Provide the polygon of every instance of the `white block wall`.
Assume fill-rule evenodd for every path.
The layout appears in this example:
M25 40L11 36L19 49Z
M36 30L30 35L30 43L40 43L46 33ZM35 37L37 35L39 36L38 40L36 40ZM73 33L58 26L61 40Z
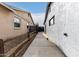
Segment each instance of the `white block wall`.
M68 2L63 2L65 3L61 2L57 2L51 5L51 12L49 12L48 17L46 23L46 30L49 37L49 39L52 43L53 42L59 46L67 56L72 57L70 56L75 57L79 57L79 3L77 2L70 2L72 3ZM55 15L55 25L49 26L49 18L50 20L53 15ZM64 33L67 33L68 35L68 37L64 36Z

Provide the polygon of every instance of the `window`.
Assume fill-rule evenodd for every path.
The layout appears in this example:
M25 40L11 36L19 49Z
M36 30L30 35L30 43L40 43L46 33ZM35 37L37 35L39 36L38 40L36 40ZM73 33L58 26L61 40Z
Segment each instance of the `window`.
M55 14L49 21L49 26L56 24L55 23Z
M16 28L20 28L21 24L21 20L19 18L15 17L14 20L14 27Z

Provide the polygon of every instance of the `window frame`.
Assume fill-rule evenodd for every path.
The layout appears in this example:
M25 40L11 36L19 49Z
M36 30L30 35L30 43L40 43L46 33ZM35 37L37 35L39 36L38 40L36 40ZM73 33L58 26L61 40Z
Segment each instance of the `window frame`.
M21 20L18 16L14 16L13 20L13 24L14 30L19 30L21 27ZM20 20L19 21L18 24L19 22L19 27L15 27L15 18ZM16 23L17 23L17 22L16 21Z
M49 21L49 26L56 24L55 23L55 14ZM53 19L53 24L51 24L51 22Z

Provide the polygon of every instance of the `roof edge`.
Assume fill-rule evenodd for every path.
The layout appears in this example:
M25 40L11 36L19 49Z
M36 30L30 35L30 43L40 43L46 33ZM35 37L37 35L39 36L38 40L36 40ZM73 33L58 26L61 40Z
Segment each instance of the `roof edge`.
M19 9L14 9L9 7L6 3L1 2L0 4L10 10L15 14L20 17L24 19L23 17L19 16L15 10L17 10ZM30 12L24 11L22 10L18 10L20 11L25 12L29 14L34 25L34 22ZM28 21L27 20L27 22L28 22Z
M35 24L32 17L31 13L29 13L32 21L34 25L35 25Z
M49 8L53 2L49 2L46 9L45 19L43 24L47 23L46 22L49 10Z
M15 12L12 8L8 7L5 3L1 2L0 3L0 4L10 10L15 13Z

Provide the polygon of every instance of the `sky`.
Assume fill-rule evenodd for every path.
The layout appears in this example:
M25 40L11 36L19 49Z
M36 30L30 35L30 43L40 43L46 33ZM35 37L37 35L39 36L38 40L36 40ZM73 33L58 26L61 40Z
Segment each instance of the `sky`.
M39 23L40 26L42 26L44 21L45 15L47 4L47 2L7 2L8 5L9 3L9 5L17 7L26 11L31 12L33 19L36 25L37 22L38 23Z

